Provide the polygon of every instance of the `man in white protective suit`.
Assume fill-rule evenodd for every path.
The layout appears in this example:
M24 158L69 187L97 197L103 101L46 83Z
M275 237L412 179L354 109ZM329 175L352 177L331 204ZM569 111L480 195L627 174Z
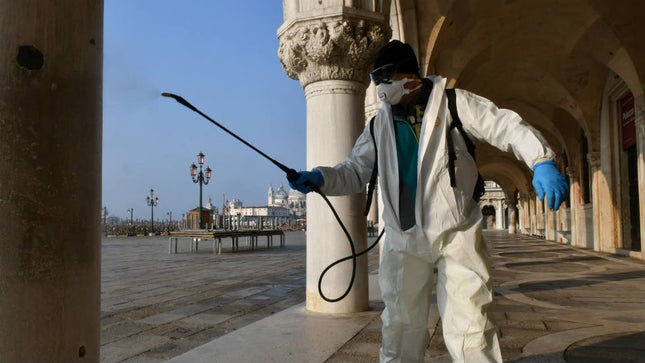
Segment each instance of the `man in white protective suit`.
M377 54L371 76L382 104L375 118L370 121L345 160L333 167L320 166L308 171L301 171L291 187L307 194L313 185L328 195L344 195L362 192L369 181L373 168L377 167L383 205L382 218L385 231L379 274L379 282L385 307L381 317L383 323L380 362L423 362L429 336L427 321L432 298L433 270L437 269L436 294L445 343L454 362L502 362L496 328L489 318L487 310L493 300L487 248L482 238L482 215L478 205L478 173L474 158L468 150L466 137L484 141L502 150L511 152L533 170L533 184L539 199L546 197L549 208L556 210L568 196L569 184L553 163L554 154L538 131L530 126L515 112L497 107L489 100L461 89L454 90L457 115L465 135L453 124L446 89L446 79L439 76L420 78L416 56L408 44L394 40L385 45Z

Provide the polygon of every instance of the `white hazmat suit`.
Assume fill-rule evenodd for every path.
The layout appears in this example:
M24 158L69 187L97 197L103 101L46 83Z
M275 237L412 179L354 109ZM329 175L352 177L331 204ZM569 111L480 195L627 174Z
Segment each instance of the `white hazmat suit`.
M471 198L478 175L477 167L457 129L450 130L457 157L455 163L456 188L451 187L448 166L447 130L451 121L445 90L446 78L432 76L433 85L423 117L418 143L417 181L414 208L415 225L405 231L401 229L399 206L399 173L396 142L391 106L384 103L374 120L374 135L378 150L379 182L382 200L382 219L386 233L381 258L379 281L385 308L382 314L383 329L382 334L381 362L423 362L429 334L427 324L432 292L434 267L438 270L436 291L445 342L454 362L502 362L495 326L488 320L487 309L493 299L486 248L481 236L482 216L477 203ZM465 131L474 138L484 141L504 151L510 151L530 168L538 161L554 158L554 154L540 134L512 111L498 108L488 100L463 90L456 89L457 109ZM375 158L375 146L367 126L346 159L334 167L316 167L322 174L324 182L320 189L326 195L343 195L361 192L369 181Z

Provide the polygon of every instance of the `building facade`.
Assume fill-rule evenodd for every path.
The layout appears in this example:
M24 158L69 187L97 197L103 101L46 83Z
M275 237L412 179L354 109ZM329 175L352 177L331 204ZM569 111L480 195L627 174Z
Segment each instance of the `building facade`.
M235 199L227 202L223 217L224 220L222 228L227 229L265 229L288 228L296 223L296 219L287 207L280 205L254 206L244 206L241 200Z
M267 206L280 206L289 209L291 215L298 219L302 219L306 218L306 195L294 189L292 189L287 193L281 183L275 192L272 185L269 187L267 200Z

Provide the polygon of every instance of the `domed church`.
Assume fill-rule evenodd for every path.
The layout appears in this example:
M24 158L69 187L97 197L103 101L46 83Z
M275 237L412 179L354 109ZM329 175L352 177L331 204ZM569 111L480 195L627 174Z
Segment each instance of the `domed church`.
M306 195L296 190L290 190L288 194L281 183L277 190L275 192L272 184L269 188L267 202L268 206L279 206L287 208L290 210L290 214L297 217L306 217Z

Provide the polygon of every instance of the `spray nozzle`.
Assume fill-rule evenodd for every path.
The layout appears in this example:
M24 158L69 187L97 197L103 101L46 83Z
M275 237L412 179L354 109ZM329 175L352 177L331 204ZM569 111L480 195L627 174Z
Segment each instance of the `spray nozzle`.
M197 112L197 109L182 97L171 93L164 92L160 94L163 95L161 96L173 98L179 103L183 105L196 112Z

